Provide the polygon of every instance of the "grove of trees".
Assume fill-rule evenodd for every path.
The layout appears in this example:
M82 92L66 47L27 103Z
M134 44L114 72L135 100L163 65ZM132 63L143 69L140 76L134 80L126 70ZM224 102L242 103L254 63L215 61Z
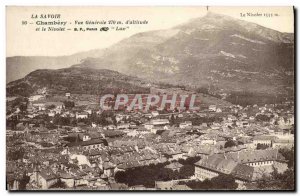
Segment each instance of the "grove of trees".
M185 182L186 185L195 190L235 190L238 186L238 184L236 183L234 178L230 175L220 174L219 176L215 177L210 180L207 179L201 182L202 181L193 181Z

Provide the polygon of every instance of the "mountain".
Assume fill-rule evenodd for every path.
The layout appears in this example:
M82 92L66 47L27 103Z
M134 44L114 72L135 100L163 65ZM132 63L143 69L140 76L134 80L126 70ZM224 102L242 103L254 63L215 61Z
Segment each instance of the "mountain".
M193 19L183 24L168 29L145 32L136 34L105 49L93 50L68 56L58 57L7 57L8 81L23 77L30 72L34 71L23 79L9 84L8 86L14 86L13 90L8 89L8 93L14 93L19 85L24 85L31 91L39 87L38 79L44 81L47 86L52 85L46 78L55 78L51 82L65 81L59 84L54 88L68 89L78 90L81 85L76 86L77 82L83 81L88 91L95 88L87 86L89 82L94 85L101 84L95 80L90 81L87 74L100 74L97 70L107 69L119 72L121 78L126 77L126 80L118 81L127 83L131 77L152 83L166 84L184 86L189 89L195 90L217 96L226 95L229 102L240 104L240 100L249 99L242 104L254 103L260 100L264 103L271 99L274 103L280 97L288 97L293 98L294 86L294 33L283 33L249 22L210 12L204 17ZM75 69L43 70L33 70L47 68L63 68L71 65ZM36 74L46 74L44 78L35 77L30 78ZM115 75L107 75L117 80ZM36 87L27 87L32 84ZM108 83L103 82L102 87ZM78 70L84 74L78 74ZM66 72L68 76L64 79Z
M102 51L102 54L96 58L88 58L73 66L77 67L94 68L98 69L107 68L126 74L153 81L159 81L167 83L183 85L194 88L206 88L212 91L221 92L236 92L249 91L257 93L282 94L286 94L291 90L287 87L293 87L294 57L294 45L293 34L279 32L262 26L223 15L212 13L208 13L206 16L194 19L170 29L140 33L132 36Z
M60 95L64 96L67 93L83 95L84 99L86 99L85 95L96 95L96 97L106 94L116 94L120 93L129 94L147 94L151 93L151 89L155 89L161 92L174 93L178 94L179 90L183 94L189 94L194 92L192 91L180 89L178 86L173 86L169 84L152 84L147 81L142 80L136 77L128 76L114 71L103 69L82 68L74 67L69 68L66 68L54 70L46 69L37 70L32 72L21 79L8 83L6 89L8 97L22 96L27 97L45 92L45 90L50 97L54 95ZM229 106L231 103L221 99L202 93L197 93L197 99L201 99L201 104L206 105L216 104Z
M36 93L42 89L46 89L48 94L63 94L63 95L67 92L74 94L89 94L98 95L108 93L108 94L121 93L149 93L149 88L144 82L137 78L129 76L124 75L114 71L102 69L71 68L65 68L63 69L51 70L47 69L37 70L32 72L21 79L8 83L6 88L7 92L7 96L16 96L14 95L28 96Z
M82 63L83 60L85 64L90 58L96 58L101 57L110 53L114 53L112 54L116 56L121 47L127 48L126 45L128 44L125 40L120 42L117 47L112 46L109 50L105 49L96 49L83 52L76 53L72 55L66 56L15 56L6 58L6 66L7 72L6 77L6 82L8 83L12 81L20 79L24 77L31 72L40 69L57 69L66 68L72 65ZM149 41L145 40L144 45L139 45L141 44L139 40L139 34L130 39L130 42L136 42L137 46L135 47L150 47L166 39L166 31L161 31L161 34L159 36L159 31L157 31L157 36L153 35L149 36ZM114 56L115 60L121 63L124 61L123 54L118 57ZM127 55L135 55L136 51L127 51ZM171 34L173 30L170 30ZM119 68L113 70L119 70Z
M36 70L39 69L59 69L68 67L72 65L80 63L82 60L87 58L88 57L96 57L100 56L102 51L97 49L93 50L87 51L86 52L82 52L67 56L52 56L46 57L48 56L19 56L7 57L6 60L7 75L6 82L8 83L15 80L20 79L24 77L31 72Z

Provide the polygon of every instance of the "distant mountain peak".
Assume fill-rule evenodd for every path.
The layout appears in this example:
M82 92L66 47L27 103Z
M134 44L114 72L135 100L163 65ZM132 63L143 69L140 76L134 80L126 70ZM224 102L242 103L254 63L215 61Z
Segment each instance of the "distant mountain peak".
M206 15L203 17L201 18L208 18L212 17L215 18L219 18L222 19L220 18L227 19L236 20L236 19L230 16L222 14L217 13L210 11L208 11Z
M221 22L228 21L237 21L238 19L233 18L233 17L221 14L216 13L214 12L208 11L206 15L202 16L203 17L194 18L185 23L178 26L176 27L186 27L188 25L201 25L205 23L210 23L211 25L213 24L217 24L219 25L223 23Z
M182 31L198 30L208 31L215 30L232 30L253 35L257 35L264 39L274 42L279 43L291 43L294 41L293 37L286 33L283 33L276 30L265 27L255 23L243 20L229 16L209 11L208 10L207 14L202 17L192 19L185 23L174 27L182 30Z

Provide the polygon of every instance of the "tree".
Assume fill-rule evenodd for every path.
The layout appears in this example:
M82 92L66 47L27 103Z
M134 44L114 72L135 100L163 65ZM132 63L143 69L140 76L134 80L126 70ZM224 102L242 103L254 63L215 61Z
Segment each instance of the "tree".
M30 177L26 175L26 174L24 171L21 181L20 179L19 189L21 190L25 190L26 189L26 185L29 183L30 179Z
M235 181L235 180L231 175L221 174L219 175L209 180L210 179L206 179L203 181L192 181L186 182L186 185L193 189L198 190L235 190L238 186L238 185Z
M262 150L269 148L269 145L265 144L262 144L258 143L257 146L257 150L263 149Z
M280 153L284 156L287 161L288 159L288 167L290 168L294 167L294 148L290 149L286 148L281 148L283 149L279 149L279 153Z
M19 107L19 108L21 112L25 112L27 109L27 104L21 104Z
M271 180L268 185L270 187L275 187L279 189L283 189L285 190L290 189L288 190L294 189L294 170L293 168L289 168L289 169L282 173L279 173L277 169L274 167L273 166L273 171L271 174Z
M75 107L75 103L72 101L65 101L63 102L66 109L67 107L69 109Z
M117 123L116 116L113 116L112 119L113 124L116 126L117 126Z
M194 175L195 171L195 167L191 165L185 165L181 167L179 173L180 178L188 178Z
M194 156L196 157L189 157L186 159L179 159L178 162L183 165L195 165L193 164L197 162L202 158L198 156Z
M56 106L53 104L52 104L46 108L49 109L50 109L50 110L55 108Z
M208 88L204 87L201 87L197 89L196 92L198 93L209 94L209 92Z
M236 145L235 141L231 140L229 140L224 144L224 148L226 148L236 146Z
M214 189L223 189L221 190L225 189L234 190L238 187L238 185L235 181L234 177L230 175L221 174L216 177L212 178L211 181L213 185Z
M295 189L295 178L294 174L295 174L294 168L289 168L288 170L283 173L281 177L282 181L282 189L293 190Z
M93 112L92 113L90 116L90 120L93 122L97 122L98 121L98 117L97 113Z
M66 185L65 182L62 182L61 179L57 179L59 180L54 184L49 187L50 189L53 188L63 188L64 189L68 187Z
M256 116L256 120L258 121L267 122L271 121L269 120L272 118L266 115L260 114Z
M208 190L212 189L213 185L211 181L207 179L206 178L203 182L199 181L189 181L185 183L188 186L194 190Z
M154 188L155 186L155 181L167 181L171 180L178 179L179 175L179 173L170 169L164 168L167 163L163 163L165 164L157 164L155 165L151 164L147 166L138 167L129 169L123 172L120 171L116 173L115 178L117 182L126 184L129 186L140 185L144 185L145 187Z
M174 125L175 123L175 118L173 114L172 113L170 120L170 125Z
M294 168L292 167L286 170L285 172L281 173L278 172L277 168L273 167L273 172L268 175L262 175L262 177L255 183L246 184L247 189L262 190L294 190L295 188Z
M54 115L53 124L58 125L67 126L65 125L70 125L71 121L70 117L63 117L57 114L55 116Z
M115 178L116 182L121 183L125 183L126 181L126 173L122 171L119 171L115 173Z
M25 154L25 149L22 147L14 147L16 148L9 149L7 153L7 160L18 160L23 158Z
M9 127L13 130L17 129L16 128L16 126L18 123L19 122L15 116L12 117L12 118L6 121L7 127Z

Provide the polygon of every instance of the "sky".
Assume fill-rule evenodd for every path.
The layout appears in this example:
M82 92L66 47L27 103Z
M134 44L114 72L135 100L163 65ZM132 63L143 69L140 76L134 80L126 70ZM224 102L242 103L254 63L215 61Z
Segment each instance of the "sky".
M154 30L170 28L185 22L191 19L204 16L207 12L207 7L87 7L89 6L79 7L22 7L8 6L6 9L6 56L57 56L70 55L79 52L109 47L115 43L136 33ZM208 7L209 11L220 14L228 15L243 20L253 22L266 27L283 32L294 32L293 7ZM123 22L130 20L138 20L142 21L147 20L149 24L133 25L117 25L122 27L130 27L123 31L110 30L106 32L102 32L98 31L94 32L90 31L81 32L67 31L63 32L59 31L55 32L45 31L36 31L36 21L55 21L65 21L72 22L67 26L73 29L75 26L75 20L81 21L92 20L104 21L111 20L119 20ZM37 14L61 14L61 19L31 19L31 16ZM241 17L241 13L264 14L273 14L273 17L259 16L245 17ZM22 25L22 21L27 21L27 25ZM116 25L97 25L111 27Z

